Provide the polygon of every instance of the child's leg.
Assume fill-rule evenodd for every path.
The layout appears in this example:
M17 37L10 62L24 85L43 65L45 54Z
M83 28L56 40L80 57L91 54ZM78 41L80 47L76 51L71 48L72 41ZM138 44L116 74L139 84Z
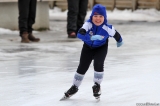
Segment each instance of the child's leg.
M99 98L101 94L101 86L100 85L103 79L103 77L104 71L103 73L104 69L103 68L106 55L107 55L108 45L106 44L107 45L103 45L103 46L96 49L95 48L94 55L94 71L95 69L94 74L94 79L93 77L94 84L92 88L93 90L93 96L97 98Z
M65 92L65 96L68 97L70 97L78 91L78 88L80 85L86 72L87 71L92 60L92 56L93 58L92 54L93 54L91 49L89 48L84 44L81 52L80 62L77 70L74 76L73 83L73 84L69 90Z
M94 71L94 78L93 79L94 83L98 83L100 85L103 79L104 72L98 72Z
M84 75L87 71L92 61L93 57L93 50L86 46L86 44L84 44L81 52L80 60L79 65L77 69L77 73Z
M73 85L77 86L78 87L79 87L83 79L84 75L80 74L76 72L74 76L73 83Z
M94 79L93 77L94 84L92 88L93 90L93 96L97 99L100 97L101 93L101 86L100 85L103 79L103 72L98 72L94 71Z
M76 72L74 76L73 85L77 85L75 86L79 87L82 81L84 76L88 69L91 63L93 58L92 54L93 54L91 49L86 46L86 44L84 44L81 52L80 62Z
M94 74L94 82L97 82L99 85L101 83L103 78L104 64L105 59L107 54L108 46L109 45L103 45L103 46L95 50L94 55L94 71L95 69Z

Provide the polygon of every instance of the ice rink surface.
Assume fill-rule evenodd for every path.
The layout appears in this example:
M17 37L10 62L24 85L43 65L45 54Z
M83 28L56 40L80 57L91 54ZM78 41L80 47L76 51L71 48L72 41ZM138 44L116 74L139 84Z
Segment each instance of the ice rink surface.
M50 21L51 30L39 32L35 32L35 36L41 38L41 41L38 43L34 43L24 44L20 43L20 38L17 33L9 34L4 34L0 35L0 106L148 106L145 104L155 104L153 106L160 106L160 44L160 22L130 22L110 21L110 22L122 36L124 41L124 45L118 49L116 46L116 41L112 38L110 38L109 43L108 55L107 55L104 67L104 77L103 81L101 85L102 93L100 102L96 103L92 93L93 79L93 63L86 74L77 94L73 95L69 100L63 101L58 100L63 96L64 92L70 88L72 84L73 77L79 63L79 58L83 42L78 39L68 39L66 33L66 21Z

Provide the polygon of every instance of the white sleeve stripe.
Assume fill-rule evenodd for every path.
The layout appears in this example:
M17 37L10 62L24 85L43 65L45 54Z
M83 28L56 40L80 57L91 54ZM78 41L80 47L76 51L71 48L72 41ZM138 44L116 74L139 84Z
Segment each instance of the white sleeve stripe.
M87 31L92 28L92 24L89 22L85 22L82 27L83 28Z
M113 37L114 36L116 32L114 27L112 25L112 29L105 25L104 24L102 28L107 31L110 36Z

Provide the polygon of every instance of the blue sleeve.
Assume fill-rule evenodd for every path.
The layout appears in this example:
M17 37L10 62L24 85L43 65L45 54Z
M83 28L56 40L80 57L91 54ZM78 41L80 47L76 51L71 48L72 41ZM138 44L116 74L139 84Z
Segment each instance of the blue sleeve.
M77 37L83 41L90 41L90 35L88 34L83 35L79 33L78 32Z
M88 34L87 33L85 29L81 28L78 32L77 37L83 41L90 41L90 35Z

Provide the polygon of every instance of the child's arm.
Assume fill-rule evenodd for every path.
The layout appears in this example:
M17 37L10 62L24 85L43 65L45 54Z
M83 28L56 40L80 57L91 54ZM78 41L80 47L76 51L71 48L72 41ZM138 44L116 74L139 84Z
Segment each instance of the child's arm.
M78 32L77 37L80 39L84 41L86 41L90 40L90 35L88 34L87 33L85 29L83 28L81 28Z
M123 44L123 40L121 36L118 32L119 31L116 31L114 27L111 25L107 24L106 26L103 26L103 30L104 29L107 31L110 36L110 37L114 37L117 42L117 47L119 47Z
M78 38L82 39L84 41L88 41L88 40L90 41L93 40L91 41L96 40L101 40L105 37L104 36L98 35L93 35L91 36L90 34L86 34L86 30L82 28L81 28L78 33L78 35L77 33Z
M92 28L92 24L91 23L87 21L88 22L86 22L83 24L82 28L79 29L77 36L78 38L84 41L90 41L90 35L86 33L88 32L86 31L90 31L88 30Z
M117 47L119 47L123 45L123 40L121 36L118 31L115 30L115 35L113 36L117 42Z
M117 42L121 42L122 40L122 38L120 34L118 33L120 32L115 31L115 35L113 36Z

